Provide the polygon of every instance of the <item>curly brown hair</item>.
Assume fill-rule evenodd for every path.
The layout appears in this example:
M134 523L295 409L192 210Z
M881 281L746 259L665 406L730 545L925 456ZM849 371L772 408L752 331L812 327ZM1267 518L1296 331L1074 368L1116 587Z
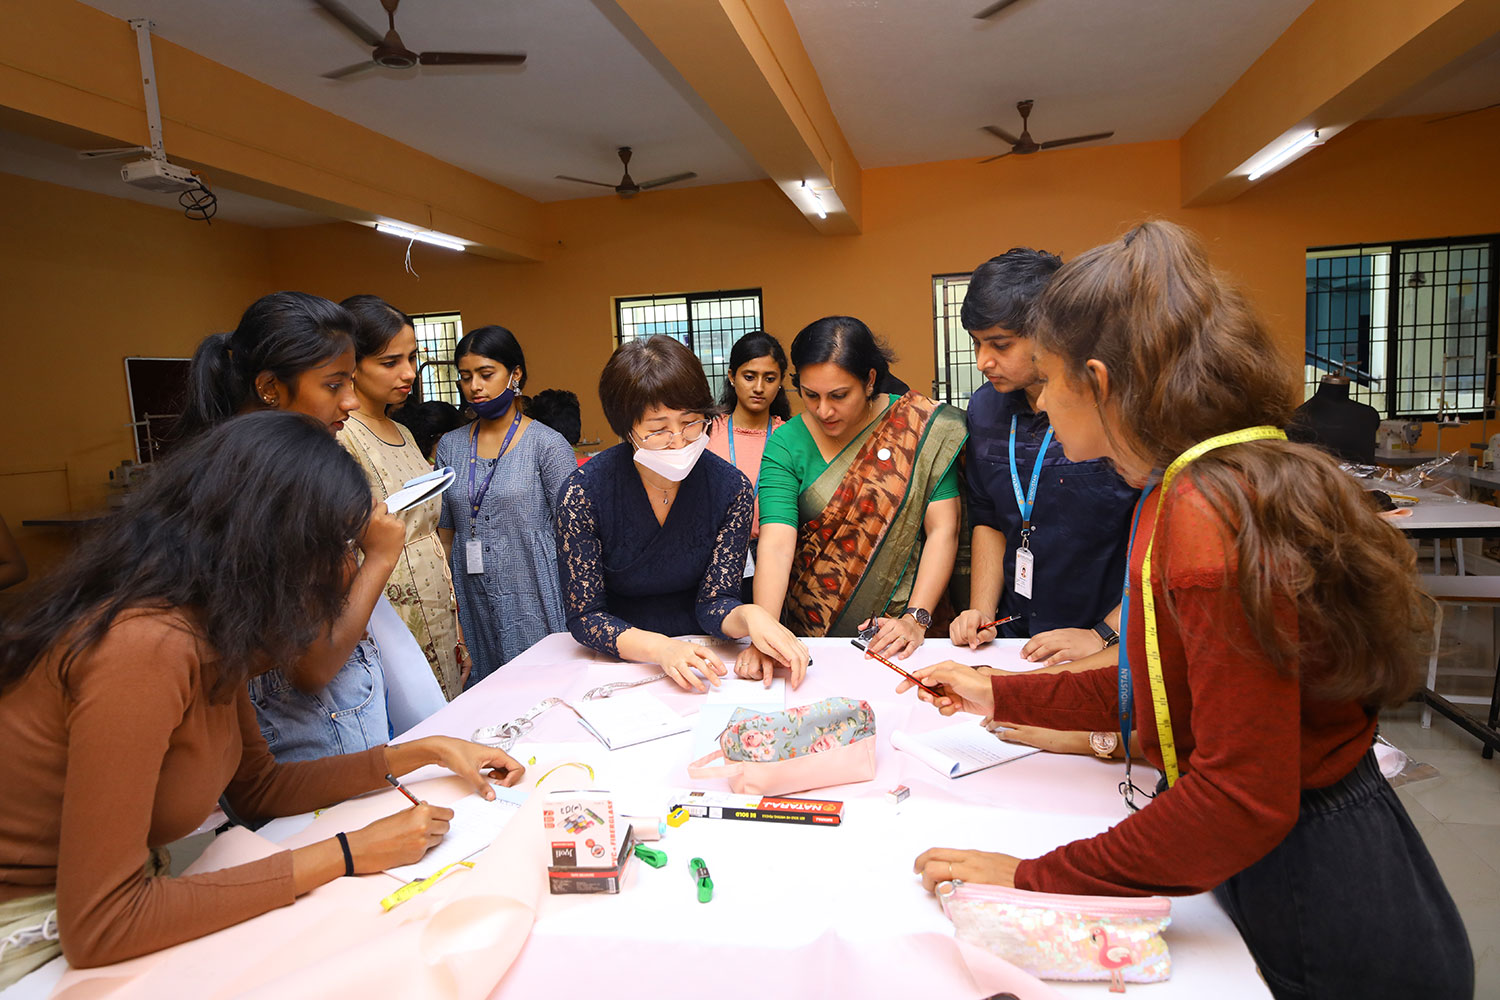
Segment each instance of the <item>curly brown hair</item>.
M1187 465L1181 476L1205 498L1219 519L1226 550L1238 552L1238 590L1253 633L1271 662L1282 672L1303 671L1307 688L1322 698L1356 700L1367 706L1400 704L1415 689L1431 640L1431 602L1417 585L1414 552L1397 529L1376 515L1357 484L1326 454L1308 445L1265 439L1213 450ZM1038 302L1034 336L1038 347L1062 358L1069 381L1090 386L1097 402L1104 400L1088 360L1101 362L1108 373L1108 397L1120 414L1125 447L1159 469L1200 441L1248 426L1286 426L1297 403L1292 381L1267 333L1242 295L1213 271L1197 238L1174 224L1154 220L1135 227L1121 240L1095 248L1061 267ZM1275 611L1289 603L1297 610L1297 628L1285 631ZM1162 499L1160 523L1168 523L1179 489Z

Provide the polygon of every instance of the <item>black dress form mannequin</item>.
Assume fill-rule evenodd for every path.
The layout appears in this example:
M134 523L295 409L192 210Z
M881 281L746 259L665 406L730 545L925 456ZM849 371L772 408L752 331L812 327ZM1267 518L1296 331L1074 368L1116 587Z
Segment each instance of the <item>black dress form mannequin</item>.
M1287 432L1291 440L1317 445L1342 461L1363 464L1373 464L1380 415L1372 406L1349 399L1349 379L1340 376L1326 375L1313 397L1297 408Z

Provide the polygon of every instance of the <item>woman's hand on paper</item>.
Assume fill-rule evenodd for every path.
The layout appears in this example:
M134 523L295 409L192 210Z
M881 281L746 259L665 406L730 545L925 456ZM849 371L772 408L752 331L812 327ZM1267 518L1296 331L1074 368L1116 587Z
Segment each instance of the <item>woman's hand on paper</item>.
M924 852L916 859L913 870L921 876L924 888L930 892L935 892L938 885L951 880L1011 887L1015 887L1015 875L1020 859L1006 854L949 848L933 848Z
M387 763L392 769L391 773L400 776L427 764L438 764L469 781L486 801L495 798L490 782L510 787L518 783L525 773L524 767L502 749L447 736L433 736L386 747Z
M788 668L792 687L797 689L805 676L810 659L807 647L789 630L780 624L768 611L754 604L743 604L736 610L741 613L751 645L736 659L735 670L737 676L763 680L766 687L770 687L775 666L780 665ZM752 651L759 653L758 657L746 657Z
M667 677L681 688L705 693L707 689L705 680L717 688L721 677L728 673L728 668L712 650L699 644L676 639L666 638L662 642L658 652L657 660Z
M998 633L998 628L979 628L995 617L975 609L968 609L956 617L950 625L950 639L954 646L965 646L975 650L978 646L996 640Z
M991 718L994 713L994 700L990 677L979 670L953 661L944 661L912 672L915 677L929 685L941 684L947 693L943 695L934 695L922 687L918 687L904 678L896 688L897 693L902 693L915 687L920 700L933 704L946 717L960 711Z
M1029 746L1048 752L1070 754L1091 754L1092 750L1089 744L1087 732L1064 731L997 721L987 718L981 723L1002 741Z
M1044 632L1032 637L1022 648L1022 657L1031 662L1045 661L1043 665L1048 666L1079 659L1101 651L1105 646L1103 638L1091 628L1060 628Z
M452 809L423 803L385 817L347 835L356 874L366 874L416 862L433 846L442 840L449 827L449 822L454 814Z
M904 659L921 646L925 638L925 628L919 624L913 616L905 615L898 618L875 617L867 620L857 627L862 631L877 625L879 630L867 645L869 652L881 654L891 658Z
M378 502L373 505L371 515L357 543L365 556L366 561L378 561L391 567L395 565L405 544L406 526L402 519L387 512L384 502Z

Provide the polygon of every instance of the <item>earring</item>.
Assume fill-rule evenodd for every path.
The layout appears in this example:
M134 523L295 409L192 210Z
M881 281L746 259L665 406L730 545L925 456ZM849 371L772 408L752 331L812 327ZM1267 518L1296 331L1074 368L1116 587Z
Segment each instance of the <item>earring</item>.
M262 398L265 404L269 406L276 406L276 401L274 397L266 395L263 395Z

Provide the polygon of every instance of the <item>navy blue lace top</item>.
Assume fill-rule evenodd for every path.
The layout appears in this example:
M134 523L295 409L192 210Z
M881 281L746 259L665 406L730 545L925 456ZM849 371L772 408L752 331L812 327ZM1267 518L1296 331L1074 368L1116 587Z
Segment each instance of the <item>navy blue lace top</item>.
M618 635L633 627L672 636L703 633L723 637L722 622L741 602L739 598L755 494L745 476L718 456L706 451L681 485L664 523L658 524L648 492L635 467L632 447L623 443L601 453L571 474L563 487L557 511L557 555L568 629L585 646L618 656Z

